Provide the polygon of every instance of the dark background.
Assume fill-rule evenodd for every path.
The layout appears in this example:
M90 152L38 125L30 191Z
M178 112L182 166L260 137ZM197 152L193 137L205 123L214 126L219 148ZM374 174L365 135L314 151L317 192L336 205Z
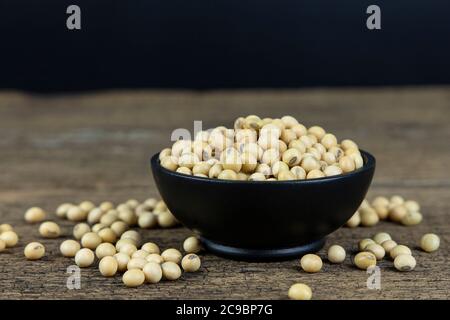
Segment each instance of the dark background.
M40 1L0 0L1 65L0 76L0 88L15 88L34 91L73 91L112 88L191 88L196 89L274 87L398 85L441 84L450 83L450 0L344 1L306 0L289 1L285 0L154 0L116 1L44 0ZM80 5L82 12L82 31L69 31L66 27L66 7L71 4ZM371 4L380 5L382 12L382 30L369 31L366 27L366 8Z

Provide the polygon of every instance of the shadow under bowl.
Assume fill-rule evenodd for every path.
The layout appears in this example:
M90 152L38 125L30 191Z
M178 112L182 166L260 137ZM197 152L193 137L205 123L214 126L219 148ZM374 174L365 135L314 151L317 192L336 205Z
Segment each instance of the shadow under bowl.
M180 222L200 236L206 249L218 255L239 260L253 261L258 260L281 260L297 258L304 254L317 251L324 245L326 236L341 227L354 213L364 199L373 178L376 161L370 153L360 150L365 163L362 167L348 174L309 180L275 181L236 181L213 179L184 175L164 168L159 164L158 153L151 158L152 171L158 190L169 209Z

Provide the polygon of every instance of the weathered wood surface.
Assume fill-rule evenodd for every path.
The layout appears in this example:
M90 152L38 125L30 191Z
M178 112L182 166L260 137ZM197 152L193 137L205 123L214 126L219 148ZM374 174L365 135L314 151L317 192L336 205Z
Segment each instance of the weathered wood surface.
M271 91L215 92L202 93L184 92L110 92L95 94L52 96L33 96L6 92L0 93L0 222L13 224L21 237L19 245L0 254L0 299L49 298L105 299L114 298L159 299L164 298L267 299L285 299L288 287L299 280L312 286L315 299L401 299L450 298L450 272L448 267L450 192L450 87L437 88ZM391 233L397 241L413 247L418 264L414 272L406 273L395 272L391 261L382 261L381 290L368 290L366 284L367 274L353 267L349 256L343 265L336 266L325 262L322 272L312 275L299 271L298 261L271 263L250 263L230 261L204 253L202 272L184 275L181 280L129 289L123 287L120 276L110 279L101 277L96 267L82 269L81 290L67 290L66 285L66 268L74 262L59 255L59 240L40 240L36 226L23 224L23 212L30 206L40 206L52 212L59 203L85 200L121 202L129 198L144 199L157 194L148 165L149 156L169 144L170 130L180 127L192 129L193 120L203 120L205 128L222 124L230 125L236 116L252 113L270 117L292 114L308 125L320 124L340 137L351 137L376 156L378 163L376 175L368 197L397 194L420 201L425 222L415 227L406 227L384 222L373 228L341 229L330 236L327 245L337 243L353 251L358 240L383 230ZM167 230L150 230L142 233L145 239L155 241L163 247L178 246L190 232L183 228ZM427 232L435 232L441 236L441 250L427 255L416 248L421 235ZM24 260L23 245L32 240L43 241L48 252L43 260L32 262ZM70 234L72 223L59 221L67 238Z

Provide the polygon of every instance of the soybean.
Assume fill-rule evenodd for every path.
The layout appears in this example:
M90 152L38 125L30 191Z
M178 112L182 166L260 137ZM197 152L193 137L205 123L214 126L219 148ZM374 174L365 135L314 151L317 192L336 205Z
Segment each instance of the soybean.
M201 265L201 261L199 257L195 254L191 253L183 257L181 264L184 271L189 272L195 272L199 270Z
M420 241L420 247L426 252L432 252L437 251L440 245L440 239L437 235L432 233L428 233L428 234L423 235Z
M31 242L25 247L24 252L25 257L29 260L36 260L40 259L44 256L45 252L45 248L41 243L37 242Z
M145 275L143 271L139 269L133 269L125 272L122 278L123 283L128 287L137 287L143 284L145 280Z
M77 241L73 240L66 240L62 242L60 246L60 251L64 257L75 257L76 253L80 250L81 246L80 245Z
M172 281L178 279L181 275L181 270L177 263L175 263L171 261L168 261L161 264L163 278Z
M403 272L408 271L410 271L414 269L416 265L416 261L414 257L412 255L406 254L399 254L394 260L394 265L396 269Z
M48 222L44 222L40 225L39 230L40 235L45 238L56 238L60 236L61 232L60 227L55 222L47 221Z
M305 284L301 283L296 283L290 287L288 293L288 297L293 300L311 300L312 296L312 291L310 287Z
M301 268L306 272L311 273L315 273L320 271L323 265L322 261L320 257L314 254L307 254L302 257L300 261Z
M116 259L114 257L110 256L105 256L100 260L99 265L99 270L102 275L106 277L111 277L115 275L117 273L118 269L118 263Z
M357 254L354 259L354 263L359 269L366 270L370 267L375 266L377 261L376 257L373 253L364 251Z
M35 207L28 209L25 214L25 218L26 222L30 223L34 223L41 222L46 219L46 212L42 209L38 207Z
M91 266L93 264L95 257L94 253L91 249L87 248L83 248L78 251L75 256L75 262L78 266L82 268Z

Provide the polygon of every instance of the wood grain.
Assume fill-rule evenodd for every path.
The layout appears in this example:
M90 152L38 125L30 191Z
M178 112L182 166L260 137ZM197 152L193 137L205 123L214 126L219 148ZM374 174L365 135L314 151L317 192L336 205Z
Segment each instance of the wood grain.
M194 92L173 91L109 92L79 95L35 96L12 92L0 92L0 223L12 223L20 236L19 246L0 253L0 298L5 299L131 299L199 299L285 299L290 285L298 280L312 286L315 299L450 299L450 273L448 265L450 190L450 87L433 88L372 89ZM61 240L40 240L36 225L24 225L23 214L28 207L40 206L51 212L62 202L78 202L87 199L97 202L108 200L118 203L129 198L144 199L157 194L148 165L149 157L170 143L170 133L175 128L193 129L193 120L203 120L205 128L223 124L230 126L236 116L253 113L274 117L291 113L307 125L319 124L342 138L351 137L377 157L377 172L368 197L398 194L421 202L425 222L415 227L406 227L384 222L373 228L341 229L329 236L326 248L333 243L341 244L351 252L355 250L357 241L383 230L391 233L395 240L412 247L418 262L416 269L409 273L396 272L390 260L381 261L381 290L369 290L366 286L367 274L352 267L350 254L343 265L332 265L325 261L322 273L309 275L299 270L298 261L267 263L249 263L226 260L207 253L202 255L203 265L201 272L185 275L177 282L167 282L130 289L123 287L120 276L110 279L101 277L96 267L82 269L81 290L69 290L66 286L66 268L74 261L60 257L58 248ZM185 228L141 232L145 239L155 241L164 248L171 246L180 247L182 240L191 233ZM428 232L435 232L441 236L441 250L427 255L416 248L421 235ZM46 245L47 253L43 260L32 262L24 260L23 245L37 239ZM72 224L55 218L63 227L65 238L70 237ZM325 258L325 249L318 253Z

